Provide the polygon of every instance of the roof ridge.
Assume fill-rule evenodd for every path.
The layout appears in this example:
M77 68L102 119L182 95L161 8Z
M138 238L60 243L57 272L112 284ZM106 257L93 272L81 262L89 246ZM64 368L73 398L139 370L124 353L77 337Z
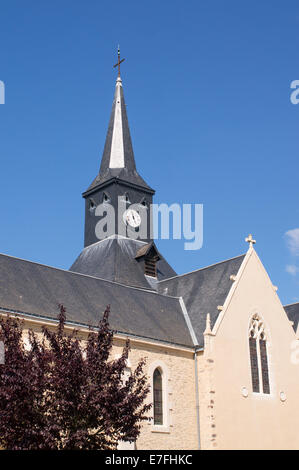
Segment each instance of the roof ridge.
M186 276L190 274L210 268L227 262L230 261L234 260L238 258L245 257L246 255L246 253L222 261L215 263L212 264L202 268L196 269L192 271L178 275L162 280L157 283L159 284L163 282L168 281L175 278Z
M284 308L287 307L295 305L299 305L299 301L289 304L283 305Z
M114 234L107 237L83 248L81 253L86 250L105 241L110 240L132 240L128 237L123 236L118 234ZM144 242L140 240L134 240L135 241L141 243L147 244L147 242Z

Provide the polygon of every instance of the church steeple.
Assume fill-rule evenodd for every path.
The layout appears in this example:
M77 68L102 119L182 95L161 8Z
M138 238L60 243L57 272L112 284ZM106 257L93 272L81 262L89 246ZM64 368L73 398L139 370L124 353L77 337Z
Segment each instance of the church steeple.
M127 115L122 83L120 75L120 64L124 59L121 61L118 53L118 65L119 73L116 82L115 92L106 139L99 172L96 177L83 195L86 200L85 233L85 247L98 241L95 235L95 225L97 221L95 215L95 210L96 206L104 201L113 205L117 214L118 211L118 197L125 198L128 204L139 204L148 207L148 232L145 240L150 240L150 206L154 192L137 172ZM115 228L116 234L118 234L119 224L119 216L116 221Z
M121 78L117 77L115 92L107 135L100 169L100 173L104 174L108 169L118 169L120 170L125 168L131 171L136 170L135 160L133 150L130 133L128 122Z
M116 86L110 119L102 158L99 173L91 184L86 192L88 192L97 186L102 184L113 178L117 178L122 180L152 190L137 172L127 115L122 83L122 79L119 75L116 81Z

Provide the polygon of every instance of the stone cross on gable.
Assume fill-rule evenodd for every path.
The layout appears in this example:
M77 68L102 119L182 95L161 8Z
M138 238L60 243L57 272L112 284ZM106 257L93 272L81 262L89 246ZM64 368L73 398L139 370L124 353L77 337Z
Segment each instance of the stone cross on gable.
M244 240L249 243L250 247L253 247L254 244L256 244L256 240L254 240L252 234L248 234L250 235Z

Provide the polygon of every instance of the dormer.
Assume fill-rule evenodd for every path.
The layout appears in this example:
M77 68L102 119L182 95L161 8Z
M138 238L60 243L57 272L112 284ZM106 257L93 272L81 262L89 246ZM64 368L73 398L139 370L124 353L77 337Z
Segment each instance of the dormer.
M137 252L135 258L138 262L142 264L145 276L149 276L157 279L157 263L161 258L161 257L153 241L150 243L145 245L140 248Z

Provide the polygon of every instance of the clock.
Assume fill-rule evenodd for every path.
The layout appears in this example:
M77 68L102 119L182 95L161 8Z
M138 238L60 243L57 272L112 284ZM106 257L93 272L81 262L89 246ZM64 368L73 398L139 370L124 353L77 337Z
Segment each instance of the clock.
M141 218L137 211L136 211L132 209L128 209L124 212L123 216L123 220L126 225L130 225L131 227L136 228L140 226L141 222Z

